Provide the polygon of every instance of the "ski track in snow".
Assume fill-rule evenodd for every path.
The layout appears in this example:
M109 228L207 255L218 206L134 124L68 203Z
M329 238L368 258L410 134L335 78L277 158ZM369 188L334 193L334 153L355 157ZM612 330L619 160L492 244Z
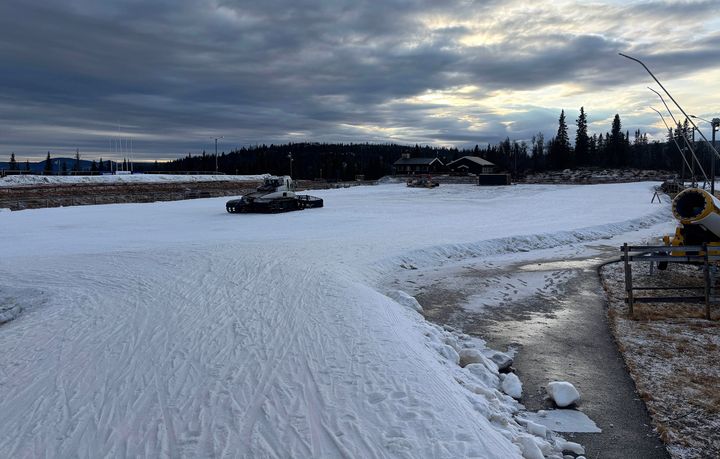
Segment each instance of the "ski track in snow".
M224 220L225 229L203 222L188 235L163 243L136 218L127 219L140 226L135 247L128 236L108 245L92 223L85 239L71 223L66 230L57 221L51 237L29 226L60 215L52 210L27 211L19 225L0 226L3 251L13 255L0 260L0 288L42 288L44 301L28 306L17 319L0 326L0 457L12 457L512 457L520 454L497 427L477 412L447 365L426 345L424 320L373 289L372 285L400 263L431 264L446 259L503 252L509 241L430 245L428 239L390 250L398 236L380 244L375 228L363 237L364 228L337 240L335 232L352 227L356 220L339 229L323 219L314 228L325 228L325 235L293 235L293 228L252 239L267 224L277 225L285 216ZM554 237L523 236L523 240L557 244L563 239L604 237L662 221L666 212L647 211L644 218ZM73 219L96 218L98 208L122 212L145 209L153 215L166 209L188 209L188 221L203 220L192 213L221 204L224 200L199 200L189 203L96 207L83 215L83 209L69 209ZM22 239L21 229L29 229L25 237L37 244L27 256L6 241ZM333 214L331 199L327 209L296 213L288 218L312 219ZM322 192L341 203L344 194L362 197L362 188ZM403 205L417 199L402 189ZM170 218L164 231L173 232L178 222ZM76 254L66 244L81 246Z
M49 261L35 276L46 280L61 271L78 282L44 308L28 313L27 320L16 322L25 343L34 343L35 349L8 349L2 356L3 366L10 369L0 384L5 395L0 403L2 413L25 413L11 422L0 422L0 452L9 457L32 457L56 450L58 458L79 455L129 457L254 457L259 456L326 457L392 457L415 443L415 436L428 435L423 420L444 407L421 403L421 394L412 395L405 382L407 372L395 377L396 366L405 361L411 375L413 366L424 364L408 349L382 354L365 340L377 332L359 331L349 324L370 328L362 309L347 303L353 295L312 266L291 274L280 253L272 264L263 253L207 258L204 252L189 252L179 260L172 254L154 256L152 264L141 254L83 259L83 265L67 272L67 260ZM441 445L457 427L439 427L437 446L448 458L465 452L461 445ZM18 282L25 274L5 279ZM485 439L476 434L473 441L483 443ZM393 334L392 327L385 326L384 334ZM433 380L423 382L431 392ZM357 413L374 414L361 420ZM390 432L382 428L388 424L395 426ZM398 320L388 311L390 323ZM347 314L359 314L348 322ZM106 298L123 298L109 303ZM449 397L445 403L458 404Z

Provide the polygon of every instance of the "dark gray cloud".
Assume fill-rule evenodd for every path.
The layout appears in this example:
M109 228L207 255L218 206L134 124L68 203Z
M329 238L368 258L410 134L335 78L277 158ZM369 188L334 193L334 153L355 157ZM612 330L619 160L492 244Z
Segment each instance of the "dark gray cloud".
M658 46L662 33L634 41L627 25L641 17L650 24L697 25L711 10L713 2L697 2L680 7L670 2L596 6L593 13L607 12L592 19L586 9L539 5L527 13L506 13L513 2L476 2L461 0L370 0L169 1L70 1L6 0L0 4L0 144L3 151L40 158L47 150L62 153L79 148L93 156L107 156L114 138L132 136L136 155L141 158L172 157L211 148L213 136L225 135L224 149L249 144L307 140L330 141L398 141L464 145L496 141L505 137L528 139L539 130L551 135L560 107L527 101L517 102L522 109L506 115L482 102L497 92L534 91L571 82L589 93L647 82L647 74L616 56L619 50L643 55L663 75L714 68L720 56L720 34L711 30L682 39L682 46ZM417 97L435 91L450 94L471 85L478 105L455 106L452 100L425 102ZM484 33L487 40L468 41L473 35ZM593 27L583 27L583 21L592 21Z

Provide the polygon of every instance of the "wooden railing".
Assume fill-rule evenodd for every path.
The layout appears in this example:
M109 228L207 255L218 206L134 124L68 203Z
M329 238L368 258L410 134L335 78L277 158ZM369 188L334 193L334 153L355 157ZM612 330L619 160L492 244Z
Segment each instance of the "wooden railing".
M715 263L720 262L720 255L710 255L708 249L720 252L720 247L710 246L706 244L694 246L630 246L626 243L620 249L622 253L621 259L624 265L626 300L629 314L634 316L634 304L639 303L657 303L662 302L685 303L705 303L705 319L710 319L711 305L714 301L711 294L713 285L712 280L711 269ZM633 282L632 266L630 262L649 262L652 269L654 263L682 263L700 265L703 270L703 285L661 286L635 286ZM685 291L689 292L702 291L702 295L644 296L634 296L636 291L664 291Z

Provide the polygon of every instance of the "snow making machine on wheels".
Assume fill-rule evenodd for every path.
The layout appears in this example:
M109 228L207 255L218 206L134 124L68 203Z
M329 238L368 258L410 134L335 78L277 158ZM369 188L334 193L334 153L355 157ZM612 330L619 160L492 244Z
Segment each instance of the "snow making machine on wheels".
M265 178L263 184L254 192L237 199L230 200L226 204L226 210L230 213L275 213L323 207L323 200L317 197L306 195L299 195L295 193L295 184L289 176L284 176L278 177L272 176Z
M705 190L693 187L685 189L676 195L672 202L672 213L679 222L673 236L664 236L663 241L671 250L665 253L672 256L703 255L702 253L692 252L681 249L685 246L707 246L708 255L720 255L720 200ZM659 270L667 268L667 261L658 263Z

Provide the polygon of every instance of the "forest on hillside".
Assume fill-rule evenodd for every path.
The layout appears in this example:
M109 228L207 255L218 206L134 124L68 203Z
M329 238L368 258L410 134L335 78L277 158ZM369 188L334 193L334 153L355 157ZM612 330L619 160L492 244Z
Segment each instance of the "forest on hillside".
M404 153L410 153L412 157L437 157L445 164L466 155L478 156L496 164L499 170L507 171L517 178L533 172L583 167L656 169L680 172L687 164L697 171L700 167L692 160L687 144L691 144L704 168L709 169L710 149L705 143L699 142L687 120L668 133L664 141L648 141L647 134L637 130L631 133L623 129L620 116L616 114L607 132L589 134L587 116L582 106L575 122L576 132L574 140L570 138L564 111L559 116L557 134L548 140L539 132L528 141L518 141L507 138L498 144L462 149L414 145L382 144L368 144L293 143L280 145L259 145L221 154L217 159L219 171L230 174L254 174L268 172L274 174L289 174L292 166L292 176L303 179L350 180L357 175L363 175L370 180L393 173L392 165ZM202 155L189 155L171 162L154 165L162 170L187 170L210 171L215 169L215 155L203 153Z
M623 130L620 116L616 114L607 132L589 134L587 113L582 106L575 122L575 136L572 140L568 133L568 123L563 110L559 116L557 134L548 140L540 131L528 141L506 139L494 145L479 146L469 149L413 145L362 143L315 143L309 142L250 146L216 156L205 152L198 155L190 154L169 162L137 162L131 165L127 159L114 164L101 158L97 161L81 160L79 152L72 161L63 161L61 166L48 153L42 167L33 168L49 173L107 172L113 170L133 170L137 172L173 172L186 171L211 173L216 170L226 174L291 174L294 178L334 181L354 180L359 174L371 180L393 173L393 163L405 153L418 158L438 157L444 164L467 155L478 156L494 163L500 171L507 171L517 179L529 173L580 167L653 169L679 172L691 169L698 173L701 164L708 171L712 151L704 142L697 142L694 130L687 120L668 131L666 139L649 141L646 133ZM7 169L31 170L30 163L16 161L15 155L11 154ZM691 145L701 163L694 162L689 151Z

